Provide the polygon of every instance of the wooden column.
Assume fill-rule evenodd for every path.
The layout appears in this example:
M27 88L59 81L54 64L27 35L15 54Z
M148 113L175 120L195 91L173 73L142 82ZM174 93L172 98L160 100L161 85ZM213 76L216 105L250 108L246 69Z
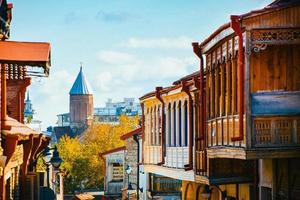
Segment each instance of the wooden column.
M219 117L220 109L220 80L219 78L220 76L219 72L220 68L219 70L220 65L218 64L216 64L215 67L215 117Z
M231 78L232 80L231 71L231 66L232 64L230 60L229 59L226 63L226 115L229 115L231 112Z
M166 141L166 146L167 148L170 144L169 143L169 139L170 135L169 137L170 126L169 119L170 115L169 117L170 113L169 113L170 111L169 110L168 103L165 109L166 111L165 110L166 116L166 129L165 133L166 137L165 143Z
M151 130L151 145L152 147L155 143L155 124L156 126L155 121L155 114L156 108L154 105L152 108L152 115L151 113L152 117L152 122L151 127L152 125Z
M214 118L215 116L215 78L214 74L215 70L214 67L213 67L210 74L210 104L211 118Z
M185 101L182 101L181 106L181 114L180 112L181 116L181 140L182 146L185 146L187 138L185 138L186 133L185 132L185 116L186 118L185 113Z
M160 141L159 137L160 138L159 134L160 130L159 131L160 125L160 120L161 112L160 114L161 110L161 109L159 105L157 105L156 114L156 129L155 136L156 140L155 144L158 145L160 145Z
M225 113L225 88L226 90L225 85L226 85L225 80L226 82L225 77L225 72L226 64L224 60L224 63L221 64L221 90L220 111L221 113L220 114L222 117Z

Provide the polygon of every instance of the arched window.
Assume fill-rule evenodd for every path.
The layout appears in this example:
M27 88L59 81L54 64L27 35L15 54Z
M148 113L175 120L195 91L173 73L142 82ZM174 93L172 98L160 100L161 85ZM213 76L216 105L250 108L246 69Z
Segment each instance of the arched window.
M177 136L179 136L178 140L179 138L179 146L182 146L182 128L181 130L182 126L182 120L181 105L181 101L179 101L178 106L179 119L178 124L179 122L179 126L178 129L179 127L178 133L179 131L179 135Z
M174 102L173 107L173 130L172 135L173 133L173 146L176 146L176 128L177 124L176 123L176 113L177 115L176 108L176 102Z
M184 146L187 146L188 142L188 109L187 105L188 107L188 103L186 100L184 103L184 131L185 137L183 138L185 138L184 142Z

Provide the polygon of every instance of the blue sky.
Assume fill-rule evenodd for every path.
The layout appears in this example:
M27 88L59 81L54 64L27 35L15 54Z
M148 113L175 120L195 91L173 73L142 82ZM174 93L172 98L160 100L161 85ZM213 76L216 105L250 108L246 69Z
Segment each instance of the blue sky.
M133 97L137 98L148 92L153 90L155 86L167 86L177 79L198 69L198 64L191 47L191 42L196 41L200 42L217 28L228 21L230 14L241 14L251 10L261 8L273 0L191 0L187 1L175 0L95 0L88 1L82 0L54 0L50 1L32 0L10 0L14 4L13 13L13 19L11 27L11 40L30 41L46 41L51 43L52 66L49 79L40 79L34 78L29 89L36 113L35 117L43 121L43 127L56 124L56 114L68 112L69 106L69 97L68 93L77 75L81 62L83 62L83 69L94 91L94 106L103 106L108 97L114 100L120 100L126 97Z

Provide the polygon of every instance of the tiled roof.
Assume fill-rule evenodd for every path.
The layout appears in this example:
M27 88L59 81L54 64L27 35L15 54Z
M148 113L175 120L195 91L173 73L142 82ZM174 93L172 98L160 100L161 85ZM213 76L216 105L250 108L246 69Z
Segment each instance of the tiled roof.
M85 76L83 72L82 67L81 67L76 79L69 93L71 95L82 95L93 94L93 92L88 81Z

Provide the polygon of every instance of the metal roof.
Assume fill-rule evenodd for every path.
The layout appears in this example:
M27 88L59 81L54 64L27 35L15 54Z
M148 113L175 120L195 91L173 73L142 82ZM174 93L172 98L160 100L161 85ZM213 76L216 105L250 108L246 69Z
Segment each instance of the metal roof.
M82 67L80 67L80 72L79 72L75 81L69 93L71 95L82 95L93 94L93 92L90 85L83 72Z

